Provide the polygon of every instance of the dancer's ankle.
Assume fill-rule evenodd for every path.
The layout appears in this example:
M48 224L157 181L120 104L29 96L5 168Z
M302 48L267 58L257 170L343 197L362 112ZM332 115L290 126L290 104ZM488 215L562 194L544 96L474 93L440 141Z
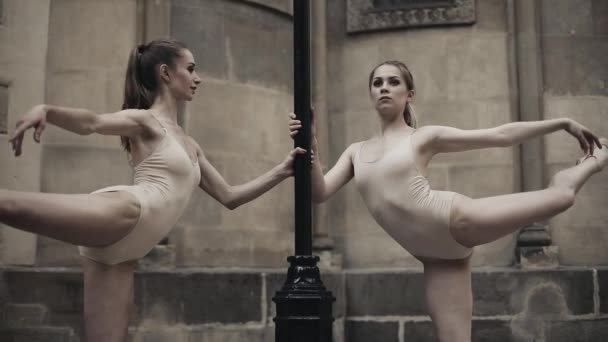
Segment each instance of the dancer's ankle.
M595 155L589 154L577 160L576 165L579 165L585 163L593 162L598 172L602 170L602 166L598 159Z

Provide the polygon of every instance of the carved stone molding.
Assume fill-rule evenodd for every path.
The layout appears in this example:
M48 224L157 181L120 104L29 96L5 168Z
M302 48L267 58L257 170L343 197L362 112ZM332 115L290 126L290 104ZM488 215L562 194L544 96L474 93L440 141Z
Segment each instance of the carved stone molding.
M409 27L474 24L476 20L476 0L347 0L347 32L351 33Z

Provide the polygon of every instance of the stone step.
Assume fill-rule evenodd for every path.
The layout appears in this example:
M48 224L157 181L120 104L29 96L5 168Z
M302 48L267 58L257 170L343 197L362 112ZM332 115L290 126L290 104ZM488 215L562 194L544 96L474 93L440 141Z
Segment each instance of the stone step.
M12 327L40 325L46 322L48 310L44 305L36 303L31 303L19 304L9 303L4 308L2 316L4 325Z
M521 317L508 320L502 319L473 319L472 326L472 342L479 342L601 342L608 341L608 318L571 320L567 319L542 321ZM390 341L417 342L434 342L438 341L432 322L428 321L377 321L347 320L345 326L345 341L350 342Z
M66 327L44 326L36 326L32 327L24 327L0 328L0 342L79 342L80 338L75 334L73 329Z

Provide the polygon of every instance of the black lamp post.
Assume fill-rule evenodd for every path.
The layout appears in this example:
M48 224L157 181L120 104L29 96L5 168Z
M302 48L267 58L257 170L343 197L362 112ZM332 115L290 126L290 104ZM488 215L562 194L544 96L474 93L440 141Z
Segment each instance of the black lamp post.
M295 163L295 255L287 258L290 264L283 288L276 293L273 299L276 305L275 329L275 342L332 342L332 326L333 322L332 305L335 298L323 285L317 265L319 258L312 255L312 211L311 194L310 153L296 157ZM294 109L303 126L295 138L295 146L310 151L311 129L310 131L311 113L310 44L310 0L294 0Z

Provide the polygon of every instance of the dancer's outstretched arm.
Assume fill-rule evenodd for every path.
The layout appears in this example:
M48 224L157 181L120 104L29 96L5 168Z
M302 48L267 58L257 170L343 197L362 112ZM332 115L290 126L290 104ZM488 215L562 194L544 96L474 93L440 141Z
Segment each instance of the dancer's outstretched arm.
M298 148L292 150L282 162L267 172L246 183L239 185L230 185L214 167L208 160L199 145L190 137L191 142L197 149L198 160L201 174L201 179L199 187L227 208L232 210L243 204L251 201L265 193L285 179L293 175L293 162L296 155L305 153L305 150Z
M94 133L109 135L117 135L129 137L133 137L142 133L146 126L145 121L150 119L145 110L130 109L108 114L99 115L87 109L71 108L47 105L39 105L34 107L17 121L16 128L11 135L10 140L16 156L21 154L23 138L26 130L34 127L34 140L39 143L41 135L47 123L50 123L67 130L82 135L86 135Z
M433 153L453 152L493 147L506 147L521 143L526 140L544 135L560 130L565 130L572 135L578 140L582 150L586 153L592 154L595 146L602 148L598 138L590 130L577 122L573 120L564 118L540 121L516 122L506 124L492 128L472 130L462 130L450 127L442 126L428 126L422 127L419 131L424 134L428 134L430 139L424 139L429 142L428 146Z
M313 153L313 161L311 173L312 198L314 203L322 203L330 197L349 181L353 178L354 174L353 165L353 160L355 148L359 144L351 144L342 154L334 166L324 176L317 151L317 142L314 127L311 136L311 153ZM292 138L298 133L298 129L301 128L301 123L293 112L289 114L290 119L289 123L290 135Z

